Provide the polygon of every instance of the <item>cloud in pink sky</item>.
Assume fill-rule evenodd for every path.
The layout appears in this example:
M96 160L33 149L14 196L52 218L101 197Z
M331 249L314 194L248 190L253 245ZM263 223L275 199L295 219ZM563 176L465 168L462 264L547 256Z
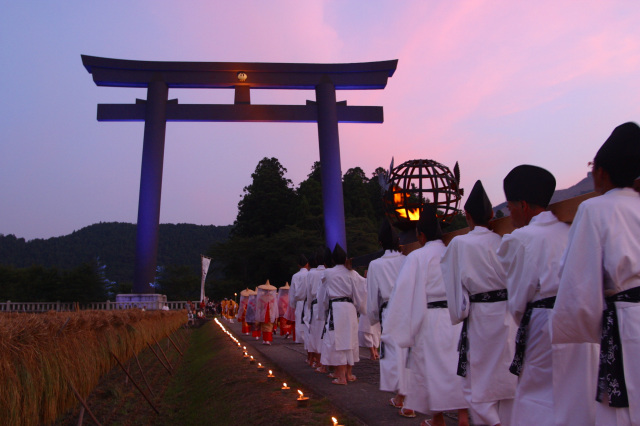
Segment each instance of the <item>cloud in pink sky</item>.
M97 88L80 62L80 54L142 60L284 62L359 62L399 59L398 69L383 91L338 91L338 99L353 105L382 105L386 116L383 124L344 124L340 126L342 170L359 166L369 175L378 167L418 158L431 158L450 167L460 162L464 187L482 179L494 204L503 202L502 179L512 167L526 162L544 167L556 175L559 188L566 188L586 176L588 162L615 126L627 120L640 121L640 39L637 32L640 4L625 2L402 1L246 2L164 1L110 2L102 6L77 0L60 4L15 2L6 6L0 18L0 54L4 62L0 70L4 99L0 106L3 142L0 146L0 232L30 239L62 235L99 221L136 222L143 126L139 123L98 123L95 119L97 103L130 103L147 95L142 89ZM301 124L169 123L167 130L161 221L224 225L234 221L238 201L260 158L278 157L295 185L305 179L318 155L316 125ZM232 103L232 90L172 90L169 94L184 103ZM312 91L252 91L253 103L301 104L316 97Z

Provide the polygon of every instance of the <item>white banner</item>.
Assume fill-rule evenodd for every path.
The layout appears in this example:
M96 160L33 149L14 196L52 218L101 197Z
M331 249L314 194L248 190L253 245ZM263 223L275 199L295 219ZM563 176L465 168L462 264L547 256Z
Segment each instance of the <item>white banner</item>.
M208 270L211 260L211 258L201 255L202 268L201 289L200 299L201 303L204 300L205 294L204 286Z

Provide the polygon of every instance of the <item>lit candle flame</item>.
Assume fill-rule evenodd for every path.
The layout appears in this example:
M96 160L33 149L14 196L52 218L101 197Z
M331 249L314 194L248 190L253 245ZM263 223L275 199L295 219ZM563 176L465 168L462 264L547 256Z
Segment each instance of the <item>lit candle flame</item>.
M303 392L299 390L298 391L299 395L300 393L300 398L304 397L303 396Z
M337 425L338 424L338 420L334 417L331 418L334 425Z
M258 363L258 367L262 367L261 363Z
M271 369L270 371L269 369L269 375L272 375L273 374Z
M285 383L283 383L283 387L285 387L286 389L287 385L286 383Z

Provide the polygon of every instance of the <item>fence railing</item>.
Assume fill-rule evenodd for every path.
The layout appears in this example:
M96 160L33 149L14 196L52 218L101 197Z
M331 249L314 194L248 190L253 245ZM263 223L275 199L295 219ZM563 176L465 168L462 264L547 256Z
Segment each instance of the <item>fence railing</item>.
M58 311L95 310L117 310L141 308L144 306L144 303L129 302L114 302L110 301L100 302L81 303L75 302L15 302L7 301L5 302L0 302L0 312L25 312L34 313L39 312ZM187 309L189 305L189 301L167 301L166 304L169 310L178 310Z

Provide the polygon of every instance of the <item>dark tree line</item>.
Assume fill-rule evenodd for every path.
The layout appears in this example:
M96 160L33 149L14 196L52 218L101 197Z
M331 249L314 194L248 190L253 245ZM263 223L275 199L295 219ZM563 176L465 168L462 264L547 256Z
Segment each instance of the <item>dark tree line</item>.
M116 293L131 293L135 258L136 225L125 223L99 223L81 229L66 236L26 241L13 235L0 235L0 300L25 301L101 301L114 298ZM227 239L232 226L204 226L189 224L160 224L158 263L161 273L158 277L157 292L167 295L170 301L199 298L200 278L200 254L204 254L213 242ZM76 284L81 281L80 276L86 281L86 288ZM172 284L179 281L182 285Z

